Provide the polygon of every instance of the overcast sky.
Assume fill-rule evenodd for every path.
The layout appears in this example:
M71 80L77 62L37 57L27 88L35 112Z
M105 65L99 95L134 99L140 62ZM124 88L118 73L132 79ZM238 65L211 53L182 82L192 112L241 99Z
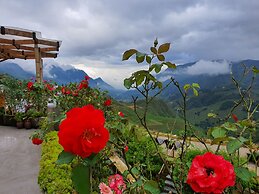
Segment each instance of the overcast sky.
M259 0L253 0L137 0L56 0L0 0L0 25L17 27L40 31L43 37L48 38L62 40L59 57L54 61L60 64L72 64L85 69L87 73L94 77L100 76L109 83L116 86L122 84L122 78L129 75L135 69L141 65L121 61L122 53L129 48L135 48L145 51L152 45L154 39L158 36L159 42L172 42L172 49L167 57L177 64L199 60L223 59L236 61L242 59L259 59Z

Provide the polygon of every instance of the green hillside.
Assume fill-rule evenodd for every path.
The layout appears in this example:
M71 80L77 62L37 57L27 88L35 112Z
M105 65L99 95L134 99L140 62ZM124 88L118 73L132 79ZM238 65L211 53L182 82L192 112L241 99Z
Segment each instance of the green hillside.
M172 108L170 108L169 104L161 100L154 100L151 104L149 108L147 116L148 118L148 123L149 127L153 130L159 131L168 132L172 130L179 129L183 127L183 120L176 116ZM128 118L131 123L135 124L140 124L138 119L134 111L133 103L117 102L115 102L114 105L117 110L123 112L126 118ZM139 107L139 111L142 115L143 112L144 102L140 100L137 105Z

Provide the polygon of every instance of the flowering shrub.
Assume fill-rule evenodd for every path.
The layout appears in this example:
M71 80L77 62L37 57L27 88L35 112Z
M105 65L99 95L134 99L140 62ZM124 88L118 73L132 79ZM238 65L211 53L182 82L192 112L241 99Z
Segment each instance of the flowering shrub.
M258 124L252 118L256 109L251 110L252 105L245 105L248 111L248 118L242 120L233 114L234 106L225 120L221 119L218 126L209 129L207 136L201 138L188 121L187 114L187 105L190 92L195 96L199 95L199 84L192 83L182 86L172 77L166 86L153 75L160 72L163 66L173 69L177 66L166 60L164 55L170 49L170 42L158 46L157 39L150 49L152 53L142 53L133 48L123 53L123 60L127 60L135 54L137 63L147 62L148 69L137 71L124 80L124 87L136 89L144 99L145 104L141 108L140 112L137 104L138 96L133 98L133 108L145 132L137 133L139 129L131 126L120 110L114 110L112 101L103 92L89 87L87 77L78 84L72 83L66 86L60 86L52 90L52 86L46 86L47 90L56 92L54 96L60 109L66 113L66 118L60 123L59 142L64 149L59 155L56 164L73 164L71 176L75 189L80 193L91 193L98 191L102 193L146 193L159 194L163 188L167 177L171 177L170 192L179 194L192 193L229 193L236 192L243 193L257 187L251 187L250 183L255 180L255 175L244 166L249 162L240 160L239 149L243 146L247 147L250 152L256 148L252 141L252 136ZM147 114L150 103L172 83L179 91L182 101L179 101L184 125L176 141L168 136L167 146L178 142L180 146L175 146L176 153L174 158L169 158L165 150L159 147L154 137L156 134L149 129ZM192 157L188 156L192 142L191 137L195 137L206 150L206 154L195 153ZM126 170L119 175L110 159L113 155L125 162ZM220 147L225 143L229 162L220 155ZM217 149L212 153L208 144L209 137L212 144L217 144ZM240 105L244 100L249 95L241 96ZM235 122L227 122L231 116ZM33 92L35 87L33 83Z

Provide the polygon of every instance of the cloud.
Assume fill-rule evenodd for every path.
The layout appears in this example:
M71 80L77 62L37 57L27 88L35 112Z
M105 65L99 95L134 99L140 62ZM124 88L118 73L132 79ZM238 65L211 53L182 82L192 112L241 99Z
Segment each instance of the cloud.
M185 73L189 74L190 75L199 75L203 74L214 75L225 74L230 73L230 67L229 63L225 60L219 61L213 61L199 60L199 61L195 63L195 64L191 66L186 68Z
M52 39L63 40L58 57L55 61L61 64L90 64L97 72L103 71L98 65L93 67L93 64L87 63L98 61L105 65L106 69L115 69L116 64L118 71L132 67L127 63L121 63L121 57L123 52L128 49L135 48L141 51L148 51L157 36L160 42L172 42L172 51L168 52L168 57L175 63L182 63L200 60L222 59L233 60L235 61L250 58L251 59L258 59L259 47L259 38L258 40L259 28L258 22L259 14L259 0L250 0L248 4L245 0L230 0L226 1L208 0L188 0L184 1L172 0L141 0L124 1L118 0L100 0L96 1L76 0L47 0L43 1L27 0L22 1L18 0L9 1L3 0L0 3L1 10L0 25L15 26L40 31L43 37Z

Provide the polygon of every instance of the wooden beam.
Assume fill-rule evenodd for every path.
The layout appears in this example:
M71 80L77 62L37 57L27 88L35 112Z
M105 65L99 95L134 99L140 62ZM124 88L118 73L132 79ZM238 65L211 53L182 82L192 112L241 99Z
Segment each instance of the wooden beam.
M46 45L51 46L59 47L59 43L60 45L59 41L51 40L38 39L38 44Z
M34 51L34 48L32 47L27 46L19 45L18 44L14 46L14 45L7 44L3 45L0 44L0 49L14 49L21 50L19 49L25 50Z
M12 44L13 42L13 40L11 39L0 38L0 43L8 44Z
M41 57L44 58L56 58L57 57L57 53L43 53L45 52L41 53Z
M33 32L21 30L19 29L14 29L2 26L1 27L1 34L5 35L6 34L10 35L19 36L31 38L33 38Z
M32 56L36 55L33 53L35 52L25 51L15 50L5 49L1 49L0 52L2 53L16 55Z
M35 52L34 50L35 54L35 58L36 72L36 79L37 83L42 83L43 79L41 75L42 75L42 63L40 49L36 43L34 46Z
M18 45L27 44L25 45L30 44L34 44L34 40L32 39L24 39L22 40L15 40L15 44L20 44Z
M42 52L55 51L59 51L59 48L55 47L48 47L44 48L40 48L41 53Z

